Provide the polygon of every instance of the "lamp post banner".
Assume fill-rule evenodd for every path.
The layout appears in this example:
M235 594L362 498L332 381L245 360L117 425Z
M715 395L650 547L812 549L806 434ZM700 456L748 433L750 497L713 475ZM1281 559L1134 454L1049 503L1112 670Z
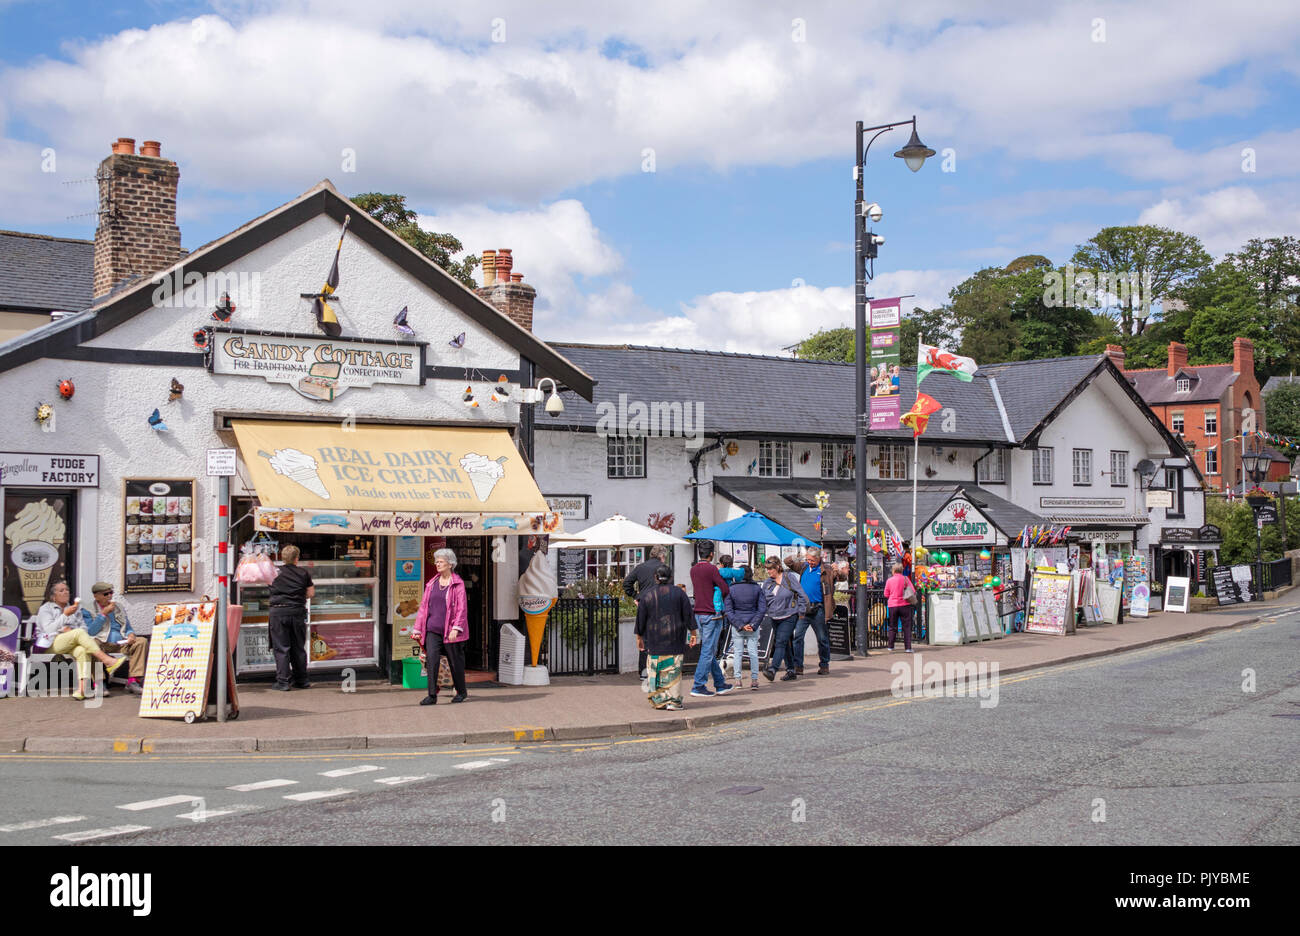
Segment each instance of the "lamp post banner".
M870 401L870 427L872 431L899 429L901 413L900 354L901 326L901 298L871 300L869 304L870 368L868 385Z

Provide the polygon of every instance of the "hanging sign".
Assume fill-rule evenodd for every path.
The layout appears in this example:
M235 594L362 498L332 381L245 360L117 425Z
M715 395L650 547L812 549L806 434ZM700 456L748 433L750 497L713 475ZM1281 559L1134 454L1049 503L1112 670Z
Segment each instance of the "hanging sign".
M900 352L901 330L901 300L897 298L870 300L868 312L870 349L869 356L870 366L868 387L870 402L870 427L872 431L899 429L901 413Z
M930 522L925 529L922 540L924 546L959 545L991 545L996 543L997 532L993 524L966 499L958 497L949 501Z
M351 387L368 388L376 384L423 386L427 343L397 342L361 339L340 339L299 334L211 328L209 365L214 374L261 378L272 383L288 384L301 395L316 402L331 402Z

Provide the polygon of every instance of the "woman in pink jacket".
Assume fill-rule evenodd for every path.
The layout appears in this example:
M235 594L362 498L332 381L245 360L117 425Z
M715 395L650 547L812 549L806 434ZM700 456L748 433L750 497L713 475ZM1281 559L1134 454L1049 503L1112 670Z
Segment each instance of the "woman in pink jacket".
M428 694L419 704L436 705L438 690L438 674L440 658L445 652L457 692L451 702L458 703L466 701L464 642L468 639L467 597L464 581L454 572L456 557L452 550L444 548L435 551L434 562L437 575L427 583L416 618L414 635L426 657L428 677Z
M893 574L884 586L884 594L887 600L887 621L888 649L892 652L895 648L896 632L901 629L904 637L906 652L912 653L912 626L913 606L906 596L907 589L911 586L910 580L904 573L902 564L895 562L892 567Z

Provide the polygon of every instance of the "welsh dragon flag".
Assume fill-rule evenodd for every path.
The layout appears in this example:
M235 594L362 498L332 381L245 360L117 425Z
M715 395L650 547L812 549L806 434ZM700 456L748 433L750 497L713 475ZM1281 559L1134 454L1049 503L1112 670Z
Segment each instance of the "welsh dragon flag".
M918 385L930 372L950 373L962 381L971 382L978 366L972 358L960 356L943 351L937 347L919 343L917 378Z

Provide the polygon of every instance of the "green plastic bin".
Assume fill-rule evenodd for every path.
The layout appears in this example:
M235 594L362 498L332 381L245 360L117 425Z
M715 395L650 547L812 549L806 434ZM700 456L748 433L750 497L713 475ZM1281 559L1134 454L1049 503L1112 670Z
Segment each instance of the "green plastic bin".
M428 689L428 677L421 674L421 660L417 657L407 657L402 659L402 687L408 689Z

